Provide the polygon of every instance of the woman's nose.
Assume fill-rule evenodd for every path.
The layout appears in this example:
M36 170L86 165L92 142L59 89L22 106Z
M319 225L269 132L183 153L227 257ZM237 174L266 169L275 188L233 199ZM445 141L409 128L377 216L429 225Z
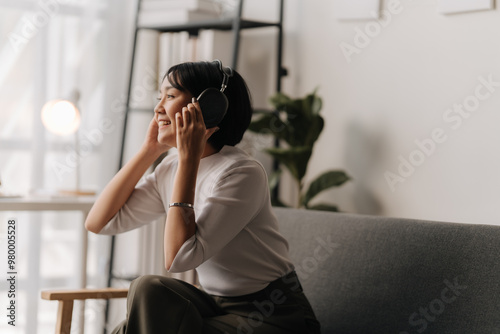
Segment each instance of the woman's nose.
M154 113L165 113L165 111L163 107L162 107L160 103L159 103L155 106L154 111Z

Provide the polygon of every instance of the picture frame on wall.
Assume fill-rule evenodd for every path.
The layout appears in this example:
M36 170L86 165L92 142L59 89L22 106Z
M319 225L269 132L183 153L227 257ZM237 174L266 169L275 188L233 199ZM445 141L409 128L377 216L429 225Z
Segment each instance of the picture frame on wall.
M494 9L495 5L494 0L439 0L438 5L438 12L442 14L451 14L467 12L475 11L488 10Z

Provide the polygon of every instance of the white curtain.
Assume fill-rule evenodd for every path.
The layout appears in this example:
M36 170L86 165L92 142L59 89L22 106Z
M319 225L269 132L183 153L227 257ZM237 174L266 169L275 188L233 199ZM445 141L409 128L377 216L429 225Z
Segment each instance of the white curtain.
M80 157L80 185L83 190L93 190L99 192L117 171L129 74L137 0L0 0L0 179L2 183L0 193L24 195L34 190L48 192L76 187L77 168L69 162L77 153ZM0 267L5 268L6 221L13 217L17 219L19 228L17 245L19 254L18 311L16 327L9 326L6 321L0 322L0 333L53 333L58 303L40 300L40 291L55 288L78 288L75 273L78 257L77 241L82 221L81 214L68 212L31 213L21 212L0 212ZM185 33L173 34L159 34L149 31L140 34L137 59L132 90L132 107L143 110L130 113L125 155L125 162L136 152L142 141L154 107L158 80L170 65L183 61L220 59L226 64L230 64L232 33L228 32L203 31L196 41ZM164 218L146 227L117 237L115 272L121 275L166 274L163 268L162 237ZM79 155L75 150L73 136L61 137L49 133L42 125L40 114L43 104L53 98L66 96L74 88L80 92L79 108L82 114L82 122L79 132L81 147ZM109 237L89 235L88 286L103 287L106 283L109 248ZM103 325L104 302L86 302L85 315L85 333L101 333ZM112 303L112 312L107 327L111 328L126 315L124 300ZM257 59L261 64L269 62L270 56L246 52L252 59L248 70L242 62L242 72L255 73ZM196 282L194 272L175 276L190 282ZM75 307L74 318L75 334L81 326L78 322L79 307ZM6 280L0 280L0 295L4 296L7 289ZM249 86L262 87L261 77L253 83ZM129 282L114 281L115 286L128 286ZM229 9L233 9L234 3L226 0ZM4 300L0 299L0 308L4 306ZM247 140L243 145L251 147Z
M40 114L43 104L50 99L64 97L73 89L79 90L81 96L78 105L82 115L82 123L79 131L81 147L80 153L81 189L99 191L118 168L118 156L122 130L122 117L132 39L136 0L0 0L0 165L1 193L25 195L35 190L39 193L50 194L59 189L75 188L77 168L71 162L75 154L74 136L60 137L49 133L42 125ZM58 288L76 288L75 270L78 259L78 235L82 222L81 214L68 212L29 213L25 212L0 212L0 265L5 275L6 262L6 226L8 218L16 218L18 226L17 242L18 266L16 327L11 326L5 321L0 322L0 333L50 333L54 331L57 303L40 300L40 290ZM109 252L109 238L89 236L88 285L104 287L107 256ZM102 331L102 305L89 303L86 310L86 333L97 333ZM6 279L0 280L0 296L4 297L7 290ZM0 300L0 306L4 309L6 298ZM80 310L76 306L75 315Z

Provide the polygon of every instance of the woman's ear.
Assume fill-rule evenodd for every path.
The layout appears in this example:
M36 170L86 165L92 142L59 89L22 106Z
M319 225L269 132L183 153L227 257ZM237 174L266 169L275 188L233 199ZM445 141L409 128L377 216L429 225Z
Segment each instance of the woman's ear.
M205 140L209 141L208 140L213 134L219 130L219 127L211 127L213 128L206 129Z

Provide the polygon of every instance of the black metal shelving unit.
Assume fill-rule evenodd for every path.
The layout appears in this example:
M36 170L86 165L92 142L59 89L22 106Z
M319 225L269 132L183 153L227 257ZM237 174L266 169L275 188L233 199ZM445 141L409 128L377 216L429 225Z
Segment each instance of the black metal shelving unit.
M231 68L237 69L241 35L241 30L275 27L277 30L277 39L276 43L277 53L276 61L277 67L275 92L280 92L282 77L286 75L287 71L283 68L282 63L283 33L283 14L284 0L279 0L279 19L275 22L266 22L242 19L243 4L244 0L239 0L235 14L233 18L194 22L189 23L150 27L142 27L138 24L142 1L138 0L137 12L136 13L132 53L129 71L128 91L127 95L120 152L118 170L123 166L126 140L126 131L130 112L152 111L149 109L135 109L130 107L130 98L132 91L133 74L134 70L137 44L139 32L144 29L156 31L162 33L188 32L190 36L197 36L201 30L209 30L232 31L233 35L232 50L232 57ZM112 235L111 240L107 287L111 286L114 279L130 280L134 277L118 277L113 274L113 270L116 238ZM105 317L107 322L109 311L109 300L106 306ZM103 333L106 334L106 328Z

